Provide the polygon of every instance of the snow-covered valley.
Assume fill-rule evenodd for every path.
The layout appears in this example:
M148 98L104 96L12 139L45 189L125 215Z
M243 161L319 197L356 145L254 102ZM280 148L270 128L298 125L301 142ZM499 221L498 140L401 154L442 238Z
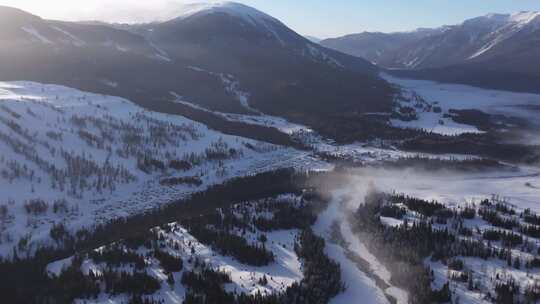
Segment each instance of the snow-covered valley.
M168 3L109 3L97 17L90 11L104 4L80 3L76 5L84 14L69 13L66 5L49 4L48 13L33 4L0 2L0 298L2 303L73 304L540 304L540 43L540 12L526 11L507 14L509 9L540 9L528 4L474 6L476 11L503 10L453 25L387 33L382 28L406 22L411 30L429 14L431 21L456 19L447 3L404 10L396 4L375 14L358 3L345 5L301 3L246 5L251 1L196 3L186 0L162 0ZM344 34L343 22L351 17L369 32ZM302 22L321 21L296 31L290 18L298 13ZM331 17L341 9L339 21ZM318 34L323 40L307 38Z
M410 107L416 107L418 118L410 121L392 120L393 125L399 127L422 129L445 135L453 135L465 133L476 133L483 132L476 127L455 122L448 114L450 110L478 110L491 115L500 115L505 117L522 119L538 128L537 113L534 109L540 107L540 94L524 93L485 89L466 85L439 83L434 81L399 78L385 74L380 75L391 83L396 85L403 90L403 94ZM532 142L537 143L538 137Z
M273 116L220 114L227 119L273 127L296 138L311 148L307 152L219 133L184 117L151 112L120 98L83 92L65 87L28 82L5 82L0 84L0 146L2 150L0 191L7 194L0 204L1 234L0 251L4 257L31 255L40 247L54 245L58 231L75 231L122 217L137 215L185 198L191 194L234 178L290 167L300 172L330 170L334 165L321 159L324 155L350 161L361 166L410 158L455 161L472 160L474 156L404 152L380 141L339 145L321 137L310 128ZM325 253L340 266L345 289L330 303L348 303L361 297L375 303L408 303L408 291L393 282L392 273L356 235L351 224L346 219L358 206L368 186L373 183L380 191L401 193L428 200L437 200L452 208L500 195L519 210L529 209L540 213L537 179L540 173L535 167L515 167L511 170L463 172L444 171L432 172L413 169L370 169L362 167L346 171L349 177L345 186L334 190L330 206L321 213L313 228L314 232L326 241ZM282 230L264 234L278 264L260 268L242 264L230 257L215 252L192 235L183 226L172 223L173 230L166 232L165 243L174 245L169 253L181 256L187 271L198 269L190 257L197 256L211 268L229 274L231 282L226 284L225 291L234 293L276 295L302 280L302 265L292 249L298 237L298 230ZM435 83L423 84L400 80L400 86L443 108L441 114L453 108L469 108L468 104L453 103L459 98L441 89L434 89ZM186 288L181 285L167 286L170 276L155 260L146 259L147 273L163 284L152 296L168 303L181 303L186 297ZM431 131L443 134L455 134L480 131L474 127L455 123L437 113L420 113L419 119L403 126L430 129L429 121L438 121ZM78 262L84 275L98 275L110 269L87 258ZM122 303L130 299L124 294L99 293L90 303ZM490 95L492 99L478 105L480 109L508 109L505 101ZM60 275L72 262L73 257L49 265L50 275ZM428 262L437 275L435 286L441 288L445 284L444 265ZM480 303L488 303L454 285L462 299L476 299ZM518 95L521 104L536 104L535 95ZM138 249L138 254L145 256L156 254L144 249ZM182 273L173 274L173 281L181 281ZM470 97L481 98L486 92L475 92ZM384 219L390 225L400 225L395 219ZM249 241L257 244L258 231ZM272 279L264 284L260 282L265 275ZM446 123L440 124L439 119L447 119ZM119 267L125 272L131 268ZM177 249L174 244L184 244Z

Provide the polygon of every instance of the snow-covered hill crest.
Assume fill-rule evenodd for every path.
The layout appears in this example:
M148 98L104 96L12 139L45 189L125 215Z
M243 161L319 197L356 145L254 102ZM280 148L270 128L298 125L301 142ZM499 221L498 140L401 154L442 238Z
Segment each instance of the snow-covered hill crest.
M264 20L278 21L278 20L254 8L235 2L225 1L226 2L203 3L197 3L187 4L182 7L181 13L177 18L184 19L194 16L201 16L210 14L221 13L243 18L244 20L253 24L258 23Z

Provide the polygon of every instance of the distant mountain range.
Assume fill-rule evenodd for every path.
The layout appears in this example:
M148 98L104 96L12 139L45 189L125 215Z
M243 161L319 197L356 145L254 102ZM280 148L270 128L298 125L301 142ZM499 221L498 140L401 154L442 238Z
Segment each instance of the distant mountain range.
M364 33L320 41L321 45L364 58L384 68L406 70L394 73L401 75L505 89L540 92L540 64L532 64L540 62L540 12L522 12L514 14L492 14L468 20L458 25L400 33Z
M386 66L389 57L391 57L405 46L410 45L432 35L440 34L445 29L420 29L410 32L383 33L379 32L365 32L357 34L352 34L341 37L322 40L319 43L329 48L335 49L348 54L366 59L375 64Z
M319 122L321 117L332 117L343 114L385 111L391 111L393 89L377 75L378 68L365 60L323 47L301 36L276 19L253 8L238 3L227 2L216 4L197 4L179 8L182 14L166 22L132 25L117 25L95 22L65 22L45 20L17 9L0 6L0 80L27 80L65 85L83 90L125 97L151 109L194 116L193 109L186 110L185 106L170 103L180 96L185 101L216 111L251 114L261 111L265 113L283 116L304 123Z

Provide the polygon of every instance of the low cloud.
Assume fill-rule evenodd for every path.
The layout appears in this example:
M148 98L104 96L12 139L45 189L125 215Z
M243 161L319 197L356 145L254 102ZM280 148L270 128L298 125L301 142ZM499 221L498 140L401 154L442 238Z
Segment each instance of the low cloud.
M154 0L150 1L130 0L88 0L83 2L66 0L51 0L47 1L33 0L0 0L0 5L13 6L40 16L44 18L71 21L92 20L96 20L108 22L129 23L142 23L167 20L171 19L181 14L184 5L202 1L180 0ZM203 1L206 2L216 2L214 1Z

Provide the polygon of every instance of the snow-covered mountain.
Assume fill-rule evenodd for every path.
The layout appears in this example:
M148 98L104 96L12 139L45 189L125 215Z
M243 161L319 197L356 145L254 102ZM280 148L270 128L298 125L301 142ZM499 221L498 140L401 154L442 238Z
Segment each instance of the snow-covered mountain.
M473 19L453 28L442 35L425 39L412 48L402 50L388 66L403 67L403 63L414 62L410 67L412 72L400 72L399 75L406 75L418 78L475 85L483 87L507 90L534 92L539 92L540 84L540 69L536 63L540 61L540 12L521 12L516 14L506 15L489 15Z
M501 89L538 92L540 85L540 67L536 64L530 64L540 60L540 12L519 12L512 14L491 14L467 20L459 25L447 26L437 29L420 32L429 34L423 36L412 33L380 34L360 34L324 41L323 45L367 59L385 68L408 70L399 73L399 75L476 85L485 87Z
M88 91L121 96L151 109L188 115L204 123L223 128L224 123L215 117L178 106L170 107L171 92L175 92L190 102L214 111L247 114L259 111L276 115L283 115L302 123L320 121L312 116L370 111L388 111L391 107L390 86L376 75L377 68L364 60L325 48L304 38L276 19L253 8L238 3L227 2L215 4L201 4L178 8L178 17L164 22L133 25L113 25L91 22L77 23L49 21L15 9L0 8L0 41L3 47L0 51L0 80L9 81L26 80L65 85ZM336 91L343 92L336 103Z
M352 34L336 38L325 39L320 42L323 46L366 59L373 63L377 64L384 63L387 57L392 56L392 54L401 48L419 41L424 38L441 33L447 29L443 27L435 29L418 29L414 31L408 32L385 33L379 32L365 32L357 34Z
M159 24L150 24L137 29L150 41L169 54L172 60L189 62L200 70L230 74L239 82L241 88L249 94L249 105L263 112L297 118L313 111L340 112L345 108L357 110L383 104L368 101L367 96L383 96L389 88L372 75L377 69L367 62L323 47L310 41L296 33L278 20L254 9L241 4L227 2L219 5L199 6L175 19ZM338 87L343 94L339 105L334 102L334 94L328 94ZM294 103L291 103L291 94L294 94Z
M476 60L485 60L497 54L497 50L502 47L513 38L533 33L540 29L540 12L520 12L513 14L490 14L468 20L459 25L447 26L434 29L420 29L411 32L385 33L367 33L355 34L333 39L324 40L321 44L356 56L364 57L385 67L415 69L439 67Z
M540 28L540 12L521 12L513 14L492 14L468 20L459 25L450 27L441 34L427 37L414 45L410 45L397 51L394 59L389 59L383 64L388 67L401 68L412 68L416 69L440 67L455 64L488 60L497 56L508 54L508 47L517 44L523 47L527 46L524 40L530 39L528 35L535 34ZM527 47L534 47L533 44Z
M187 4L182 7L180 15L174 19L178 21L193 17L201 17L216 14L222 14L237 18L245 23L259 28L263 31L267 31L272 32L277 30L279 26L284 26L279 20L254 8L239 3L231 2L218 2L214 3L201 3ZM276 39L281 40L281 37L275 36Z

